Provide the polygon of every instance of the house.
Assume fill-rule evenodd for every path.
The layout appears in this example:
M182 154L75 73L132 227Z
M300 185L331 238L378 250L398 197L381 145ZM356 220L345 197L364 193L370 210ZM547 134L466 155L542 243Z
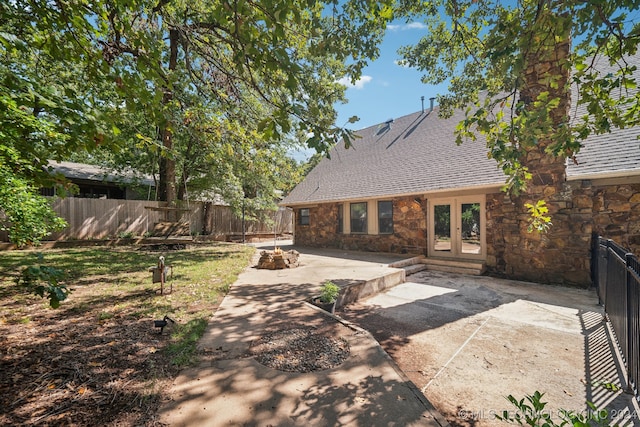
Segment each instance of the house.
M539 153L533 156L530 168L534 176L527 193L514 198L501 191L505 178L494 160L487 158L487 149L482 138L455 145L454 127L464 118L464 113L458 111L449 119L438 118L438 106L360 130L351 148L338 144L280 204L295 210L294 240L296 245L419 254L430 260L441 260L454 264L461 262L478 264L490 274L517 279L582 286L591 284L591 248L593 232L640 252L640 128L615 129L611 133L588 137L576 158L577 163ZM524 204L541 198L547 202L553 225L545 235L527 231L529 215Z
M142 200L155 200L155 181L150 177L138 177L132 173L116 174L110 170L93 165L64 161L60 162L50 161L49 165L53 174L61 174L78 187L78 193L73 197L88 198ZM41 194L47 196L55 196L53 187L41 189Z

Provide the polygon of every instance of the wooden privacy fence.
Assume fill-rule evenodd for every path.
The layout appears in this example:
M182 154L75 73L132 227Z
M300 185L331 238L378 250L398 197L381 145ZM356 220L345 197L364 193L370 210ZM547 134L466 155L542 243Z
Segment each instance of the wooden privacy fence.
M133 200L76 198L51 198L54 211L69 224L66 228L51 235L49 240L98 239L118 237L125 233L140 236L152 233L156 224L167 221L167 212L163 210L167 202ZM230 207L201 202L191 202L179 214L179 221L188 226L192 235L199 234L222 236L233 234L241 234L243 230L243 219L235 215ZM293 232L292 211L279 208L275 213L267 213L273 222L244 221L244 229L247 234L289 234ZM5 232L0 234L0 241L9 241Z

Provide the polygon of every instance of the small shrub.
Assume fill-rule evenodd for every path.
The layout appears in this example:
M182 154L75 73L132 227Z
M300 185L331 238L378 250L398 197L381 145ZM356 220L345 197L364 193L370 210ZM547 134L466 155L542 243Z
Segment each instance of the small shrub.
M553 427L573 426L574 427L589 427L593 426L610 427L608 410L598 410L593 403L587 402L589 409L586 414L582 414L562 409L559 410L560 421L558 424L552 419L549 411L544 409L547 403L542 401L544 394L536 391L531 395L526 395L524 399L518 400L512 395L507 396L507 400L516 408L516 411L503 411L501 415L495 415L496 419L512 424L532 426Z
M66 285L59 283L67 277L63 271L54 267L43 265L34 265L24 268L16 280L16 284L25 288L32 293L44 298L48 298L51 308L58 308L61 301L65 300L71 291ZM38 258L42 261L42 254L38 254Z
M118 238L123 239L131 239L135 237L135 234L131 231L125 231L123 232L119 232L118 234Z
M323 303L332 303L336 301L338 297L340 289L338 285L330 281L328 281L323 284L321 288L320 299Z

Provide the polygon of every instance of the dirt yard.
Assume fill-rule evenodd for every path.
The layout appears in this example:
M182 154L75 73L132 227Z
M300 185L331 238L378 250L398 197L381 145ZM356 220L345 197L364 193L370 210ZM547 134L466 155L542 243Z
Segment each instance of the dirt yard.
M221 301L225 291L249 261L254 250L231 244L214 244L166 253L167 259L174 264L173 292L160 295L158 283L153 283L148 269L161 253L133 248L123 249L95 248L45 252L45 256L72 273L68 285L74 290L58 309L48 308L48 301L27 293L12 282L20 265L25 261L17 251L0 253L0 390L0 425L113 426L160 426L156 413L171 382L195 351L195 344L190 348L183 343L196 340L203 332L209 318ZM153 323L168 314L176 323L171 323L161 332Z
M100 320L92 310L71 309L43 310L40 299L34 300L29 309L30 322L23 324L0 324L0 408L0 425L155 425L155 415L162 398L161 390L166 387L176 372L163 350L169 341L168 329L161 335L149 319L134 320L126 315ZM77 301L90 296L86 290L77 292L73 297ZM150 291L147 298L156 297Z

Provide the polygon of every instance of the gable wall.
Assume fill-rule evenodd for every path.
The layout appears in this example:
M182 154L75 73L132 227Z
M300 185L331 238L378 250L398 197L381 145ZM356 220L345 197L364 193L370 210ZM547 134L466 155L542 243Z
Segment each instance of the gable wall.
M328 203L309 207L309 225L300 225L300 209L295 209L295 244L301 246L324 247L331 247L349 250L402 253L424 254L426 242L426 205L423 199L405 198L393 199L394 234L349 234L349 203L343 203L343 209L345 220L345 233L338 233L338 203ZM376 233L375 229L370 225L377 220L374 209L369 209L368 216L370 233ZM370 201L369 206L373 205L376 201Z

